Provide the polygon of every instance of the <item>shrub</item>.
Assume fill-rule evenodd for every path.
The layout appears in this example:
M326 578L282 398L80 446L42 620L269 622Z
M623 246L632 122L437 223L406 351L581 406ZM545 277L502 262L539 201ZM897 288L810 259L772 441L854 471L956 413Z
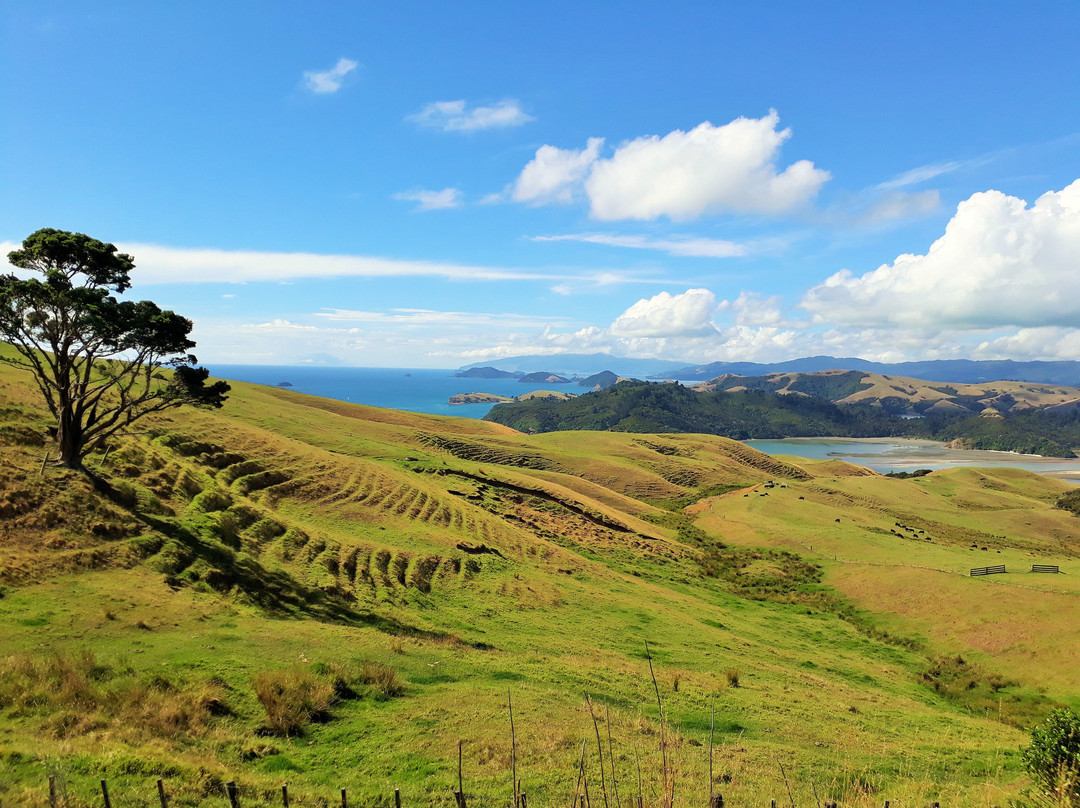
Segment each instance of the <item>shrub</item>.
M1021 758L1025 768L1038 787L1055 805L1080 807L1080 715L1067 708L1060 708L1051 712L1045 721L1034 729L1030 746L1021 749Z
M293 670L260 673L252 682L255 693L267 716L266 730L273 734L286 736L299 735L308 724L328 720L330 708L336 700L333 684L304 671Z
M392 697L401 695L404 691L404 685L398 677L396 671L392 667L378 663L366 662L361 666L360 680L371 687L379 694L385 697Z
M739 688L740 680L740 672L738 668L728 668L725 673L728 684L731 687Z

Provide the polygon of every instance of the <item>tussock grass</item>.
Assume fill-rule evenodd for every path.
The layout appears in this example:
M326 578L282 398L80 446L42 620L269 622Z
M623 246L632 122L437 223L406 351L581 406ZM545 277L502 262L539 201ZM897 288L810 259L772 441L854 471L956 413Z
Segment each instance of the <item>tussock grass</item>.
M252 689L265 714L265 721L260 733L289 737L302 735L311 724L326 723L332 719L332 708L341 701L358 698L363 694L357 689L368 690L380 699L402 696L406 688L393 667L379 662L365 661L357 667L338 663L316 663L306 668L295 667L287 670L261 672L252 680Z
M65 654L35 656L25 653L11 655L0 662L0 705L9 716L39 720L42 730L51 737L62 739L106 732L133 740L141 738L171 738L204 734L216 719L229 714L225 689L218 680L178 681L161 674L147 674L128 664L104 664L89 650Z
M308 725L314 722L324 722L330 719L330 709L339 699L334 683L309 671L292 670L281 672L264 672L256 676L252 684L256 696L266 715L265 732L288 737L301 734Z

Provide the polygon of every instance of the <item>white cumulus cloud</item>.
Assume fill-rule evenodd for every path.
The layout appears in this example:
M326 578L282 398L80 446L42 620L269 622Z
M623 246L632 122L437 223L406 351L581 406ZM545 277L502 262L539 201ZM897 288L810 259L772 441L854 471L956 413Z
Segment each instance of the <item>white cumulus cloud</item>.
M520 126L535 119L525 113L518 101L509 99L487 106L468 107L464 99L449 101L438 101L427 104L420 112L407 116L407 120L445 131L469 132L490 129Z
M779 295L764 297L758 293L742 291L736 300L732 301L724 300L717 306L719 311L730 312L736 326L754 328L779 326L783 321L783 316L781 310L781 299Z
M705 336L717 333L713 318L718 306L714 295L710 290L698 288L675 295L662 292L650 298L639 300L616 318L609 328L611 334L618 337L653 338Z
M1021 328L1016 332L985 341L978 346L974 354L974 358L1026 358L1074 360L1080 355L1080 329L1056 326Z
M781 146L791 135L790 129L778 130L779 116L773 111L760 119L740 118L719 127L706 121L686 133L678 129L666 135L641 137L620 146L611 158L598 160L585 183L593 217L604 220L638 219L649 220L663 216L677 220L690 220L709 212L762 213L775 215L809 203L830 175L804 159L778 171L777 160Z
M354 60L341 57L332 69L321 71L305 71L303 77L305 89L317 94L331 94L337 92L341 87L346 76L360 65Z
M418 190L394 194L394 199L404 201L414 201L418 203L416 210L421 212L426 211L450 209L458 207L462 204L462 194L460 189L449 187L439 191L431 190Z
M600 157L603 138L590 138L584 150L562 149L549 145L542 146L512 185L512 200L539 204L570 201L583 193L588 199L591 217L601 220L652 220L663 217L684 222L711 213L780 214L810 203L831 174L802 159L782 169L777 165L781 146L791 135L790 129L778 129L779 115L773 110L761 119L740 118L718 127L706 121L688 131L676 130L662 136L643 136L619 145L610 157Z
M541 204L556 202L570 202L574 197L575 191L598 158L600 149L604 142L603 138L590 138L584 150L567 150L548 145L541 146L513 184L511 195L514 201Z
M800 304L819 322L864 326L949 327L969 329L1006 327L1073 326L1080 321L1080 295L1076 294L1077 258L1080 253L1080 179L1062 190L1044 193L1030 208L1024 200L996 191L978 192L960 204L941 237L932 244L925 255L899 255L893 262L858 277L845 268L808 291Z

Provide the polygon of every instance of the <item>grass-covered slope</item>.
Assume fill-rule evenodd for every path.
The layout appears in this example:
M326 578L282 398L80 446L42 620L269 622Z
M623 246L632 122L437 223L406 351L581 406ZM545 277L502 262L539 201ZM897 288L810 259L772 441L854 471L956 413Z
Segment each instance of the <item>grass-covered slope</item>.
M389 804L398 786L405 804L452 804L460 740L469 804L509 803L512 764L507 698L514 706L518 774L533 806L568 804L584 739L592 798L600 800L595 734L583 694L591 697L607 756L609 727L621 799L637 792L639 761L646 805L662 804L662 736L679 806L706 802L710 713L715 702L715 785L730 803L761 803L786 791L780 763L799 805L823 798L870 805L885 800L997 805L1018 791L1021 730L1053 702L1076 702L1075 576L968 579L966 564L1039 559L1078 569L1073 515L1053 506L1063 486L1025 473L935 474L916 480L889 480L843 464L810 464L772 459L731 440L700 434L555 433L525 436L498 424L381 410L238 383L222 412L175 411L89 458L90 477L42 466L48 422L24 378L0 370L0 785L2 804L47 805L47 775L53 774L74 805L98 805L97 780L108 779L115 805L147 805L161 776L176 805L224 805L223 782L236 780L246 805L276 800L285 781L295 804L314 805L348 788L351 804ZM648 640L666 719L662 728L644 643Z

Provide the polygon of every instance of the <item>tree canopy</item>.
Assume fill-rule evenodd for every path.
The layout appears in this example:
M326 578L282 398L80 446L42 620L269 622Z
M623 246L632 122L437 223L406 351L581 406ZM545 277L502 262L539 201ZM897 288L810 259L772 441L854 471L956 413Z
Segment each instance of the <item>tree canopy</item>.
M32 233L7 258L12 265L42 277L21 277L13 272L0 277L0 338L14 346L15 355L0 356L0 361L31 372L49 410L56 419L60 464L77 469L95 443L124 429L147 414L182 405L221 407L230 386L221 380L207 385L209 374L188 351L196 345L189 337L192 321L148 301L119 300L114 296L128 290L134 259L114 246L82 234L47 228Z

